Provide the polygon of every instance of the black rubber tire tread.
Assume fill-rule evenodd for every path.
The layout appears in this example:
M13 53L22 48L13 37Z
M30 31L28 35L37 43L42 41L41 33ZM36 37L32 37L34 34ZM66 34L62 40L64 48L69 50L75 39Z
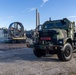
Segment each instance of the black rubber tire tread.
M72 58L73 52L73 50L71 44L67 43L65 44L63 49L65 49L63 51L59 50L57 55L58 55L59 60L64 61L68 61ZM65 51L67 47L68 47L70 51L70 54L67 58L65 55Z
M43 50L33 50L34 55L39 58L46 55L45 51Z

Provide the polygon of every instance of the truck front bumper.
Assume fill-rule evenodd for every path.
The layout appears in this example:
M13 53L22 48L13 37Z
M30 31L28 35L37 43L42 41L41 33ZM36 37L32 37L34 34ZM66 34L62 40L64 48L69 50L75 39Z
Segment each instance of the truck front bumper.
M35 49L48 50L57 50L62 48L64 46L58 45L49 45L51 46L47 45L35 45L34 47Z

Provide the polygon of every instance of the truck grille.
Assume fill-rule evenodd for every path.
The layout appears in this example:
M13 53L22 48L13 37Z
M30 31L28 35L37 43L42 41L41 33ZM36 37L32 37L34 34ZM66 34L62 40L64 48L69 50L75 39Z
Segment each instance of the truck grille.
M39 43L42 44L48 44L46 45L51 44L55 44L56 46L57 42L57 32L54 30L48 30L46 31L40 31L39 34Z
M53 45L55 44L51 41L39 41L39 44L42 45L47 45L52 44Z

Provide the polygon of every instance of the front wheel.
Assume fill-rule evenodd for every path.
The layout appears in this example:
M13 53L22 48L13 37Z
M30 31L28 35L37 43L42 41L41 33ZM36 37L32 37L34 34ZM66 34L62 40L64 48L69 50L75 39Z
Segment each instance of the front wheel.
M39 58L46 55L46 52L43 50L33 50L34 55Z
M62 61L68 61L72 58L73 52L72 46L68 43L66 43L63 48L63 51L59 50L57 56L58 54L58 58Z

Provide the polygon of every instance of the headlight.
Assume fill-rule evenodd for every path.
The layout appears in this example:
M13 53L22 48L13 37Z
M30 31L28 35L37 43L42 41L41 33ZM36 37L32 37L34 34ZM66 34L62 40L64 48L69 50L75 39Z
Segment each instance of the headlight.
M59 39L58 42L58 44L63 44L63 39Z
M59 44L63 44L63 41L59 41Z

